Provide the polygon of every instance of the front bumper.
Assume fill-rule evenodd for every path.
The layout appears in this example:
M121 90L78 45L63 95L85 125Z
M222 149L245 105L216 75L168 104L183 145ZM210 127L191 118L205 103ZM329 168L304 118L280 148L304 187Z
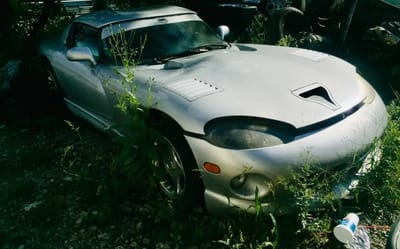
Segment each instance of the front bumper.
M267 186L263 182L272 182L279 176L283 175L293 168L301 167L306 164L316 165L320 168L327 169L341 165L351 165L355 157L366 154L371 144L381 136L387 124L387 114L385 106L378 95L372 103L366 103L356 112L344 119L326 128L303 135L290 143L264 148L241 150L226 149L215 146L200 138L185 136L197 162L198 167L202 173L202 177L205 188L205 201L208 211L212 213L219 213L224 212L230 207L235 207L244 210L251 210L255 203L255 188L259 188L261 194L260 198L264 199L263 193L268 194ZM254 187L254 193L243 193L232 187L232 179L245 173L250 173L254 177L249 179L258 179L255 183L249 186ZM356 185L359 175L355 174L345 178L337 186L332 186L332 190L338 198L342 198ZM207 162L218 165L221 170L219 174L214 174L204 170L203 165ZM261 204L263 208L275 210L274 203L266 201Z

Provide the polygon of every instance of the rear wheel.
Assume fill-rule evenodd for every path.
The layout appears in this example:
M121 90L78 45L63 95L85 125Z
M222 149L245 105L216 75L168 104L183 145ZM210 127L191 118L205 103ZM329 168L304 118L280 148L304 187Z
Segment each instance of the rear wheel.
M40 98L38 98L41 104L43 109L48 109L48 111L63 112L64 108L63 101L63 94L58 82L55 74L50 64L47 60L43 60L40 64L40 79L35 91Z
M43 89L46 93L49 98L60 99L62 98L62 94L57 80L54 72L49 62L45 61L42 66L41 69L41 73L43 82L41 82Z

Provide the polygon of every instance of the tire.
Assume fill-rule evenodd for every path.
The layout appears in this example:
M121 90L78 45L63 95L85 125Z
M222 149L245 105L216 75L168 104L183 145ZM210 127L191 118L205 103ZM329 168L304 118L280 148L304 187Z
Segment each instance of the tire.
M39 103L42 109L51 112L65 112L65 107L63 101L63 93L61 89L56 76L50 64L47 60L43 60L40 64L40 68L39 70L40 76L38 84L35 88L36 95L39 96Z
M56 99L58 100L62 99L62 92L58 82L55 74L49 62L45 60L42 64L41 69L41 76L42 82L40 82L44 92L48 98L52 99Z
M400 249L400 218L395 221L395 222L392 226L387 240L386 249Z
M203 200L204 188L200 177L200 173L197 167L192 153L186 141L181 133L177 132L177 129L170 128L159 129L161 133L156 141L157 151L157 161L154 173L161 189L167 198L172 200L179 208L187 210L196 206L203 205L204 201Z

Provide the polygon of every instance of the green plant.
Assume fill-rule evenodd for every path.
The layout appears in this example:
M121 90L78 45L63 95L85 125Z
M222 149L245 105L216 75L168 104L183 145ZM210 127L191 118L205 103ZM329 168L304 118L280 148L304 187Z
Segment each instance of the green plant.
M242 42L246 42L258 44L264 44L266 41L266 32L265 28L266 22L265 18L262 14L258 14L253 17L252 21L248 27L247 28L245 34L241 36L239 40Z
M87 167L91 165L81 167L82 159L76 156L76 152L82 147L86 146L86 142L80 133L80 127L72 121L68 120L64 120L68 127L74 134L72 141L61 149L60 161L59 163L62 170L65 175L74 179L78 181L86 181L90 182L95 185L99 188L101 187L101 177L93 175L93 170L89 167Z
M132 48L131 44L135 34L129 37L124 30L120 29L117 32L112 34L109 41L110 53L117 65L122 65L122 70L116 67L115 72L120 76L123 92L116 92L118 103L116 107L119 111L123 112L128 119L125 123L115 128L121 128L128 132L128 136L119 137L115 139L120 146L120 152L114 159L110 169L110 178L108 181L108 188L114 189L113 191L127 190L132 188L138 191L148 191L158 187L157 177L154 162L157 162L157 156L159 152L155 143L158 133L148 125L148 121L150 113L147 107L152 105L152 87L155 81L154 77L147 80L147 103L144 105L139 101L137 93L140 87L136 81L136 67L140 61L141 55L146 43L147 37L140 37L140 42L139 47Z
M279 239L278 224L273 213L267 212L262 208L258 186L255 189L255 195L254 206L248 207L255 212L251 212L248 210L238 210L234 207L233 216L225 217L226 234L224 239L217 240L216 243L221 244L232 249L255 249L278 248ZM250 171L252 168L246 167L243 173Z
M328 243L331 230L332 219L340 206L340 202L335 196L331 189L334 184L340 181L345 172L322 169L316 166L310 156L306 155L301 167L292 168L287 176L279 177L276 184L281 193L285 193L288 197L281 201L283 205L291 202L294 209L292 212L295 216L297 227L296 234L303 239L298 243L305 247L324 246Z
M381 152L382 156L381 159L376 161L372 170L361 179L358 189L358 202L370 210L375 210L378 212L382 210L386 210L392 213L397 211L400 207L400 134L400 99L398 94L396 94L396 98L387 106L389 117L389 121L383 136L379 142L374 146Z
M79 128L80 130L79 126L74 125L73 122L72 122L68 120L64 120L64 121L68 126L76 135L79 139L81 141L83 140L79 132Z
M284 35L281 39L278 40L277 44L278 46L293 47L299 47L299 43L297 39L291 35L289 33L288 35Z

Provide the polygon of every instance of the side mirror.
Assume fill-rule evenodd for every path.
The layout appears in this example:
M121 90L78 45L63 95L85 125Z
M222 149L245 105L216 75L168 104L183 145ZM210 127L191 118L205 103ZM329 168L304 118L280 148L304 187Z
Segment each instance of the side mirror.
M230 30L228 26L224 25L220 25L219 27L218 25L217 32L218 34L221 38L222 39L224 40L225 36L227 36L230 32Z
M97 64L90 49L87 47L73 47L67 51L67 58L72 61L90 61L93 66Z

